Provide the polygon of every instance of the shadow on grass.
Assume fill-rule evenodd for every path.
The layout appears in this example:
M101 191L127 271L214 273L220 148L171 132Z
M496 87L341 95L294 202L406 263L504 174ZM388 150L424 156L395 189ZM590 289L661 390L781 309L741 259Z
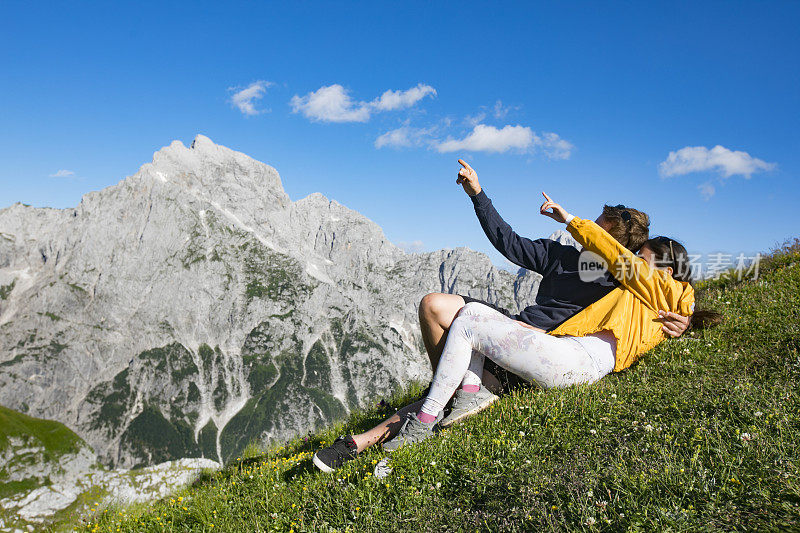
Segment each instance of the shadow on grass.
M285 471L282 476L284 481L288 482L292 481L295 477L313 473L318 472L322 472L312 465L312 459L307 460L303 461L296 465Z

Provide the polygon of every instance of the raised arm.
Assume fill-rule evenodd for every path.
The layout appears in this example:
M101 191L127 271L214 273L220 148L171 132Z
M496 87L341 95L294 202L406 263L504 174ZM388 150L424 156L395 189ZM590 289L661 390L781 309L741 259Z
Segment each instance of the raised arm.
M548 239L533 240L519 236L503 219L496 210L490 200L480 186L476 173L467 163L458 159L463 168L459 171L457 183L462 185L472 200L477 217L487 237L494 247L505 257L514 264L541 274L545 271L549 261L549 251L554 243Z
M539 210L542 214L566 224L569 232L585 249L595 253L605 260L609 270L623 287L631 291L655 312L664 309L691 312L687 309L678 309L687 285L675 280L665 272L653 268L644 260L623 246L593 221L579 218L569 214L566 210L543 193L546 200Z

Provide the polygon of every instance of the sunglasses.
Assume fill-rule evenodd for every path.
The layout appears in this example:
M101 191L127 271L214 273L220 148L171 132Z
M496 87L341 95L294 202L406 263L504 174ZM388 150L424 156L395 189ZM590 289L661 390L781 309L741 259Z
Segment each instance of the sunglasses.
M673 240L667 237L657 237L659 243L668 243L670 248L671 260L674 262L676 258L673 246Z
M621 216L622 220L627 223L631 220L631 215L630 213L624 205L620 204L614 207L622 211Z

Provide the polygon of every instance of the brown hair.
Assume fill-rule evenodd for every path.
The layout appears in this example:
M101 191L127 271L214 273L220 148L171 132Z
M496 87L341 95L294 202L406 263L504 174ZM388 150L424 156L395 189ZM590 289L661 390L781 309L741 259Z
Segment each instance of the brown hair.
M650 220L647 214L636 209L620 205L614 206L604 205L603 209L602 216L607 223L609 228L609 233L621 244L633 252L637 252L647 241L649 237L649 228Z
M667 237L659 236L646 241L646 245L653 252L655 259L655 263L658 268L672 267L672 277L678 281L686 282L693 284L690 260L687 252L684 246L679 242Z
M647 240L645 244L654 254L656 266L660 268L672 267L672 277L678 281L693 283L690 259L688 253L683 245L671 238L661 236ZM714 311L697 309L693 312L691 324L693 329L705 329L720 323L723 315Z

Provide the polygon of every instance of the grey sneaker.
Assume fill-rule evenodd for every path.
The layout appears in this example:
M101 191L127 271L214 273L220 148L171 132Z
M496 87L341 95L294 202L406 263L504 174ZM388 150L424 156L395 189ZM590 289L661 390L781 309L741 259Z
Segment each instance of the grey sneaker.
M382 448L387 451L393 452L405 444L411 444L420 442L434 435L434 429L443 416L443 412L440 412L436 419L432 422L427 424L419 420L416 413L408 413L405 421L396 437L390 441L383 443Z
M440 423L440 427L447 427L483 410L500 398L481 385L480 391L472 393L466 392L462 389L458 389L455 394L452 403L450 413Z

